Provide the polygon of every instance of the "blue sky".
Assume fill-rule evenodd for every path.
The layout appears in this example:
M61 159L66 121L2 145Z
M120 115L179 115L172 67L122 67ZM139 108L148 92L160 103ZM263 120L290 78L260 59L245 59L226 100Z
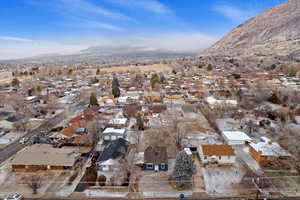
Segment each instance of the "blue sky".
M200 51L214 43L236 26L266 9L286 1L284 0L1 0L0 5L0 59L25 57L51 53L72 53L91 46L100 45L122 45L143 46L184 51Z

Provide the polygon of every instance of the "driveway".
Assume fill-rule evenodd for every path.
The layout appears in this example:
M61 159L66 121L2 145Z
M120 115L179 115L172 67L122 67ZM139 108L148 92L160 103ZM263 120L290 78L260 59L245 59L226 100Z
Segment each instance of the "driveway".
M248 147L244 145L238 145L234 147L236 154L237 160L239 160L245 164L254 172L258 173L258 174L262 173L262 170L257 162L249 153Z

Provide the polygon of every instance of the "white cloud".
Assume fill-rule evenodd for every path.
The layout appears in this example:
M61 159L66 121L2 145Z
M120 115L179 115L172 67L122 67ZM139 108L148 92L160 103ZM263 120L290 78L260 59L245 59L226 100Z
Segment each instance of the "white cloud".
M215 43L220 37L216 36L207 35L202 33L195 32L193 33L167 33L163 34L159 33L155 34L150 34L126 36L115 36L99 37L95 36L84 39L75 38L74 40L67 43L63 42L49 41L35 41L28 43L21 43L17 44L13 43L9 44L0 44L0 59L10 59L17 58L30 57L43 54L69 54L76 53L91 46L135 46L146 47L152 49L160 49L176 51L195 52L200 52Z
M160 34L148 36L136 37L136 41L142 45L149 47L158 48L169 50L180 51L191 51L197 52L207 48L216 42L216 41L220 38L216 36L212 36L201 33L169 33L167 34Z
M122 27L113 25L112 24L104 23L103 23L99 21L86 20L82 20L82 23L78 23L76 24L82 27L87 26L85 27L100 29L104 29L114 31L121 32L125 30Z
M132 18L119 12L112 11L112 10L101 7L92 3L87 0L53 0L49 1L45 0L24 0L28 3L33 6L46 8L56 12L63 15L67 16L71 18L76 17L86 17L92 14L112 19L123 20L129 21L133 20Z
M75 53L87 47L86 45L76 44L66 44L57 42L45 41L33 41L29 43L21 43L15 44L17 43L5 44L5 45L0 43L0 59L8 59L23 58L36 56L44 54L68 54Z
M162 3L157 0L108 0L109 2L123 6L131 8L139 8L153 12L159 14L171 14L172 12L172 10Z
M33 40L25 38L16 37L10 36L0 36L0 40L12 41L19 42L32 42Z
M219 13L233 21L236 22L240 23L245 21L254 16L258 13L258 11L253 9L242 9L228 5L224 4L219 4L221 5L218 5L213 8L214 10L215 11Z
M109 18L123 20L132 20L132 18L121 13L115 12L108 9L105 9L99 6L95 5L91 3L86 0L59 0L61 3L67 10L71 11L75 10L77 13L77 11L81 12L80 11L97 14L97 15L101 15Z

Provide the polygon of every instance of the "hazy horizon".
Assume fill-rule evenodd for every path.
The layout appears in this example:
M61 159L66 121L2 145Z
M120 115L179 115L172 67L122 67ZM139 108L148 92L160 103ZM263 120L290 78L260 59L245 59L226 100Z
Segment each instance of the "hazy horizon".
M157 49L178 51L199 52L213 44L236 26L266 9L286 1L282 0L259 1L255 0L246 1L242 0L231 1L227 0L203 1L192 0L187 4L183 4L178 0L141 0L137 1L131 0L53 0L47 1L31 0L1 1L0 15L2 27L6 27L0 33L0 60L7 59L23 58L46 54L72 54L93 46L140 46Z

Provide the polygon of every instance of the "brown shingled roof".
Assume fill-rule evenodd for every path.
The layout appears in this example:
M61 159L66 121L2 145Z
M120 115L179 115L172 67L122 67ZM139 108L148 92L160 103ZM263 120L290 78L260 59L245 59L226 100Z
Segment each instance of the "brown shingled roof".
M60 131L60 135L61 134L65 136L70 137L74 136L75 132L75 129L71 127L66 127L68 128L64 128L64 129Z
M227 145L202 145L202 150L204 155L209 156L230 156L235 155L234 149L231 146Z
M144 157L145 163L155 163L153 164L167 163L168 159L167 154L167 148L165 147L154 147L150 146L148 147L147 147L144 153Z

